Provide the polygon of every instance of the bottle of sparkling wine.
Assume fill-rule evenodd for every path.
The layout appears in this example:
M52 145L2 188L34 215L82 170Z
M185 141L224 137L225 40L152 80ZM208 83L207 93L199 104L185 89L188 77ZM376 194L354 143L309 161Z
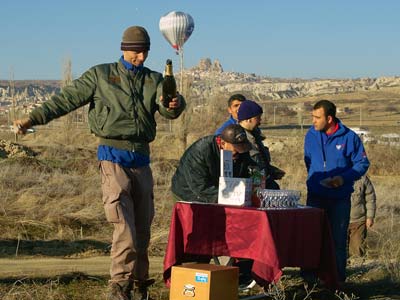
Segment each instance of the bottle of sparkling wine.
M163 84L162 88L163 104L164 106L168 108L170 103L172 99L176 97L177 93L177 87L175 79L173 73L172 60L168 59L167 58L165 69Z
M252 195L251 200L253 208L254 207L261 207L262 204L259 195L259 190L265 189L265 181L266 179L264 170L260 170L257 166L250 166L249 169L249 173L250 177L252 180Z

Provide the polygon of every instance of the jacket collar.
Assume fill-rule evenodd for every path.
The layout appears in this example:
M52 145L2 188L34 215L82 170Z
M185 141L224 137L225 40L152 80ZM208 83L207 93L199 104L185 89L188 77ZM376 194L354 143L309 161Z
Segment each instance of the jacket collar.
M347 131L346 128L338 118L337 120L338 128L336 132L335 132L331 135L329 135L329 137L342 135L343 134ZM320 131L315 130L314 126L311 126L310 131L312 133L315 135L319 135L323 133Z
M143 64L138 66L136 66L130 63L125 60L124 59L122 55L120 58L120 61L127 70L132 71L135 75L138 72L143 70Z

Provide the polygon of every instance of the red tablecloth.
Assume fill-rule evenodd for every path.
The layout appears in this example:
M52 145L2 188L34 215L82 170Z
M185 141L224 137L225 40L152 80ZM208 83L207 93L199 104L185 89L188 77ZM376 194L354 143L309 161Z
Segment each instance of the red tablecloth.
M328 221L324 211L316 208L277 209L264 211L251 208L247 208L217 205L177 202L174 208L171 221L168 243L164 260L164 280L169 286L172 266L180 264L186 260L188 255L228 256L242 258L248 258L254 260L252 271L258 283L264 285L279 280L283 267L299 267L316 270L318 276L330 287L335 288L337 284L337 276L333 242Z

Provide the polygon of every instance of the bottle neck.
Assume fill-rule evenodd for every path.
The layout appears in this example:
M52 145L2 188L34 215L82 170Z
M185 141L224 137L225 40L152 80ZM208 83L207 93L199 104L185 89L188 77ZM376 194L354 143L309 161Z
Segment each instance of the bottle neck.
M172 65L166 65L165 70L165 76L173 76L173 70Z

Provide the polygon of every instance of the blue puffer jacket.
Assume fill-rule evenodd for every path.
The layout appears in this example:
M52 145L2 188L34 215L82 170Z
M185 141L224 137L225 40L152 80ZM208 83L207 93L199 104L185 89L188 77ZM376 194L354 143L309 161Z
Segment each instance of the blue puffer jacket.
M341 199L349 196L353 191L353 185L355 181L365 174L369 166L369 162L362 142L355 132L346 127L338 120L339 127L337 131L326 139L326 145L322 145L323 141L322 133L311 127L306 135L304 145L304 158L308 173L307 186L309 196L314 197L320 197L332 199ZM326 178L336 176L342 176L344 183L340 188L328 188L321 185L320 181Z

